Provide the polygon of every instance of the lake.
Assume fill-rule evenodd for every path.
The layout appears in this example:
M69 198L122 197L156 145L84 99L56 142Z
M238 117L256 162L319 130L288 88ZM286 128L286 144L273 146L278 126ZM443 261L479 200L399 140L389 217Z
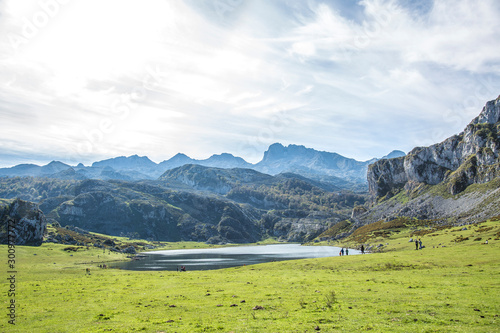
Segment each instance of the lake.
M342 248L326 246L302 246L299 244L278 244L274 245L246 246L200 249L172 250L145 252L141 254L146 255L145 259L111 264L110 267L131 270L165 270L176 271L181 266L185 266L187 270L210 270L276 261L339 256L339 252ZM349 249L349 255L359 254L360 251Z

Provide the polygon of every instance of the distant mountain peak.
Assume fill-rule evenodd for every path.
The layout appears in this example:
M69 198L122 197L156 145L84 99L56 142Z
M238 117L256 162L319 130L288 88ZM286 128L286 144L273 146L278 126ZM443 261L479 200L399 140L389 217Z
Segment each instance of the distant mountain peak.
M51 162L46 165L48 166L61 165L65 165L66 167L66 164L62 163L63 162L53 160L52 162L51 160Z
M156 167L156 163L152 161L146 156L131 155L130 157L121 156L100 161L92 163L92 167L100 167L102 168L108 166L116 170L123 170L134 169L141 168L139 169L148 168L152 168Z
M402 152L404 151L397 150L393 150L387 155L381 158L382 159L388 159L402 157L406 156L406 153Z
M485 123L494 124L500 121L500 95L497 99L490 101L488 101L482 110L478 117L475 118L472 122L472 124L476 124Z
M181 159L179 158L187 159L191 159L190 157L183 153L178 153L172 157L171 160L174 159Z

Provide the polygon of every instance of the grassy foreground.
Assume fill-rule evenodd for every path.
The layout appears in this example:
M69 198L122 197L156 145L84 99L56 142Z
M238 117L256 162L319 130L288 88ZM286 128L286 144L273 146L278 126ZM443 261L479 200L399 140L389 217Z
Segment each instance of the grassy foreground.
M1 296L2 312L0 332L285 332L354 332L361 331L386 332L500 332L500 222L483 223L464 230L458 227L433 231L421 237L426 248L417 252L413 243L408 243L412 230L401 230L382 240L387 252L362 255L280 262L213 271L163 272L139 272L97 268L99 264L112 260L123 259L124 255L92 248L69 252L63 250L66 246L46 243L39 247L16 246L15 302L16 325L9 324L9 275L3 272ZM7 246L1 245L0 252L7 256ZM91 268L91 275L86 274L86 268Z

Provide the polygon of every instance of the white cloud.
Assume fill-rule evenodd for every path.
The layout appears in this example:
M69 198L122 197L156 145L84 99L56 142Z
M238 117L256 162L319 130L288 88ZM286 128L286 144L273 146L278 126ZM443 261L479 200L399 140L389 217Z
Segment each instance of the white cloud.
M257 162L269 144L276 142L300 144L361 159L384 155L392 149L409 150L418 144L436 142L462 129L479 111L486 101L497 96L500 77L500 5L495 1L450 0L414 2L370 0L349 4L340 1L299 3L257 1L227 2L227 6L215 8L213 2L119 1L10 1L1 2L0 76L6 78L0 85L0 148L19 159L20 154L85 162L120 155L141 154L163 160L181 151L193 157L206 157L213 153L229 152ZM0 165L13 164L5 159Z

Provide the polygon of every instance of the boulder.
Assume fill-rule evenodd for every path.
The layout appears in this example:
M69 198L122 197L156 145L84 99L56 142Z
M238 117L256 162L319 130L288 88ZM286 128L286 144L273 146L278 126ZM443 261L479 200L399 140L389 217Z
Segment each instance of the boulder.
M28 245L41 245L44 236L47 230L47 223L44 214L35 203L30 202L18 199L16 199L10 204L0 207L0 243L3 244Z
M130 246L122 250L122 253L135 254L137 253L135 248L134 246Z

